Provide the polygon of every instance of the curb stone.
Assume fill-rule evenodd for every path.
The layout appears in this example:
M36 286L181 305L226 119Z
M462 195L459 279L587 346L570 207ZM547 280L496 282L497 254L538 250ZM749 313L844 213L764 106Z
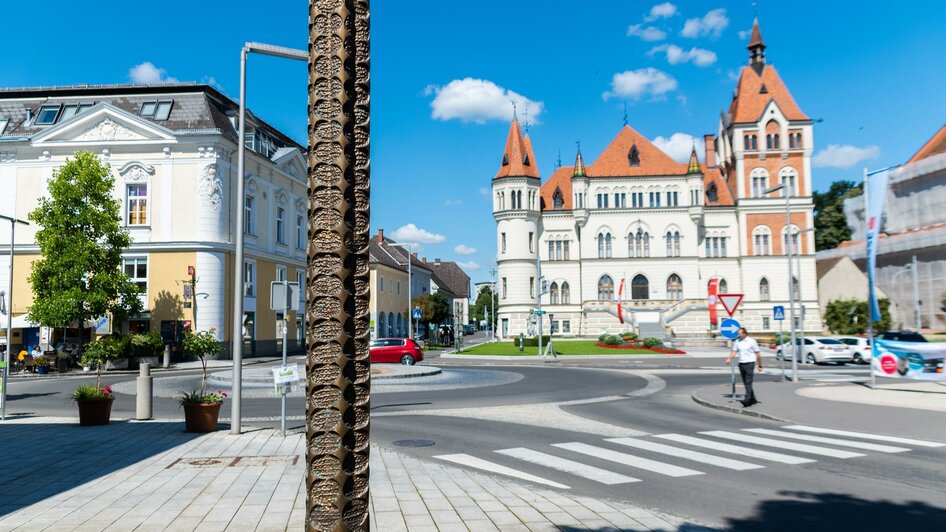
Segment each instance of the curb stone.
M783 423L795 423L791 421L781 418L757 411L717 404L698 397L696 393L700 390L691 394L691 397L694 402L706 407L731 413L734 413L768 420Z

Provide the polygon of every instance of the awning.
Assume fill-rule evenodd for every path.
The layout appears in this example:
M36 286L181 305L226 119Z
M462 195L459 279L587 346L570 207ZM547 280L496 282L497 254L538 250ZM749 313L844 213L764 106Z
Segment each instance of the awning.
M30 328L39 327L39 325L28 320L28 314L23 314L18 316L14 316L12 320L12 328L15 329ZM4 315L0 315L0 328L6 329L8 317Z

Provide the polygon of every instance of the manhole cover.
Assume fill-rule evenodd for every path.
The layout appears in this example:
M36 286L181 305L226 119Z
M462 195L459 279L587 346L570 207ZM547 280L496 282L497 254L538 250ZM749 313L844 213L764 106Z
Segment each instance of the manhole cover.
M417 439L408 439L406 440L399 440L392 443L396 446L405 447L424 447L431 446L435 445L435 442L431 440Z

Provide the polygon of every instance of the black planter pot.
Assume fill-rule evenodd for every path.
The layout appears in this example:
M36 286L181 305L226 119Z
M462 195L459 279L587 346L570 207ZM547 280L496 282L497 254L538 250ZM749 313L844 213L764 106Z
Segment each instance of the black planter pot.
M36 369L36 373L38 374L42 374L44 375L49 373L49 366L37 366Z

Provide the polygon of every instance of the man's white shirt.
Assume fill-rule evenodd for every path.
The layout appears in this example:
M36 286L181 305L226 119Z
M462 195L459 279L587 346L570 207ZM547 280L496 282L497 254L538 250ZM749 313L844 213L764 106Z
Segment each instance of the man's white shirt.
M747 337L743 340L736 339L733 344L732 350L738 353L738 363L743 363L756 362L756 353L760 353L760 349L755 339Z

